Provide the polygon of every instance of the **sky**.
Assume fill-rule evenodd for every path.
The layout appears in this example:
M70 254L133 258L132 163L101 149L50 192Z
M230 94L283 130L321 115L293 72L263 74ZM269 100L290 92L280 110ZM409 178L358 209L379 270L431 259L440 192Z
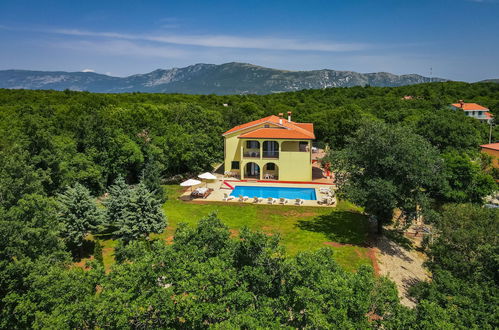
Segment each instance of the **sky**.
M213 63L242 62L286 70L303 70L326 69L372 72L384 71L399 74L415 73L423 75L471 82L489 78L499 78L499 0L354 0L330 1L308 0L225 1L207 0L203 1L79 0L66 1L46 0L0 0L0 69L17 69L59 71L91 71L116 76L124 76L149 72L159 68L183 67L198 63Z

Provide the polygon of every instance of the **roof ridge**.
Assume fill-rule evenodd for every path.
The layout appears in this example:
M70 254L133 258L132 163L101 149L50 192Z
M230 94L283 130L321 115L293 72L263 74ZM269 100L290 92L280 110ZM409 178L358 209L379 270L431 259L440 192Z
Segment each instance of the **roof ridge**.
M270 115L265 117L236 126L228 130L221 135L224 135L236 132L242 129L251 127L259 124L268 123L274 124L286 129L293 129L299 131L303 134L307 135L311 137L315 137L315 135L310 131L299 126L295 123L284 118L274 115ZM302 124L310 124L313 128L313 123L299 123Z

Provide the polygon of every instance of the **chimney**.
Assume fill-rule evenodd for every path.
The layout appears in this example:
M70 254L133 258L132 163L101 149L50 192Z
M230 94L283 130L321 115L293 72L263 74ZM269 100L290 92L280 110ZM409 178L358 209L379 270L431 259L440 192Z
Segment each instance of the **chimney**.
M459 100L459 103L462 109L464 106L464 101L463 100Z
M282 125L283 123L283 113L279 113L279 124Z
M291 122L291 118L292 112L290 111L287 112L288 116L288 122Z

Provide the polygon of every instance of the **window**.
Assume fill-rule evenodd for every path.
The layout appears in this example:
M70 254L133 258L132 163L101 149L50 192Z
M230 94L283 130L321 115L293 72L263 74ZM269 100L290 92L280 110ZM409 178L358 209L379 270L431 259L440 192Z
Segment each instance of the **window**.
M270 125L266 124L265 123L264 128L270 128Z
M308 151L308 143L309 142L301 141L299 143L299 150L303 152Z
M235 170L236 169L240 169L240 165L239 161L232 161L231 165L231 169Z
M266 164L266 169L269 171L274 171L275 169L275 164L273 163L270 163Z
M246 144L246 148L249 149L259 149L260 145L259 147L259 142L257 141L247 141Z

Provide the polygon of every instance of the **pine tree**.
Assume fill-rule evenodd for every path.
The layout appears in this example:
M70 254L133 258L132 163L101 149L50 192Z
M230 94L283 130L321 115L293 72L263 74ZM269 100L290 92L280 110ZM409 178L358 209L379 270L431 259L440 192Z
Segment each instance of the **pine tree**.
M141 182L143 182L146 186L155 196L159 200L163 203L166 201L165 192L163 188L160 183L161 178L160 171L160 165L153 159L155 158L151 156L147 162L142 173Z
M65 192L59 195L58 199L60 207L60 213L59 217L64 225L63 236L68 244L70 246L82 248L82 247L85 236L98 225L102 222L102 214L97 207L95 202L87 188L78 183L72 187L68 187Z
M123 217L119 222L119 227L116 234L126 241L147 237L151 233L161 233L167 225L167 221L162 209L162 202L156 198L146 186L144 183L140 183L136 188L132 190L129 198L123 212Z
M131 189L126 183L123 177L120 175L109 189L109 198L103 203L106 207L106 217L107 225L115 227L123 220L126 207L130 198L131 193Z
M94 259L102 265L104 265L103 260L103 254L102 246L99 240L96 240L95 242L94 249L93 253Z

